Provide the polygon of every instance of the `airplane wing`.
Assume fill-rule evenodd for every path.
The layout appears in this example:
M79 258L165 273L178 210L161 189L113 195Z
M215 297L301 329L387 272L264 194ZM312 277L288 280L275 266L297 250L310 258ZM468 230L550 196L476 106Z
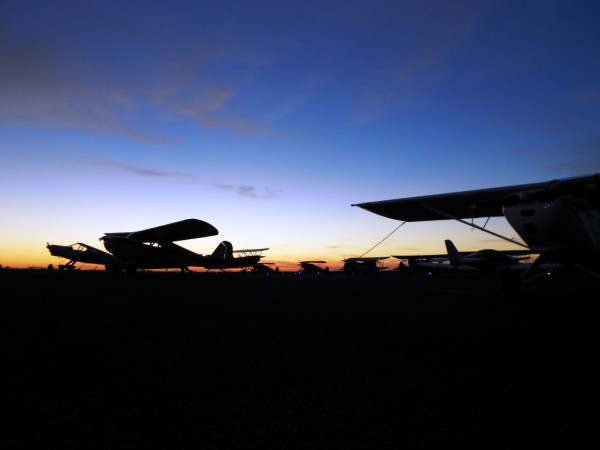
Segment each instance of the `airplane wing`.
M390 255L394 258L400 259L403 260L427 260L433 258L441 258L448 259L448 257L447 253L443 253L445 254L437 254L415 255Z
M443 253L441 254L432 254L410 255L390 255L394 258L405 260L422 260L443 259L448 260L448 253ZM535 253L528 249L517 249L515 250L495 250L496 253L501 254L508 256L529 256ZM458 253L462 256L466 256L474 251L462 251Z
M383 256L381 257L350 257L343 260L346 261L355 261L359 262L364 261L375 261L384 260L389 258L389 256Z
M514 192L514 188L503 187L505 188L496 188L430 195L424 196L370 202L354 204L351 206L357 206L370 212L389 218L408 222L421 221L445 220L449 218L428 208L440 210L455 217L462 218L491 217L502 216L502 200L510 193Z
M259 248L257 249L249 249L233 250L232 253L254 253L269 250L269 248Z
M198 219L186 219L181 221L171 223L139 231L131 232L105 233L106 235L113 236L128 237L139 242L156 242L167 241L172 242L218 235L218 231L213 225Z
M536 253L528 249L520 249L518 250L496 250L497 253L500 253L507 256L530 256Z
M450 219L447 215L462 219L484 217L498 217L503 216L502 203L508 195L526 191L530 195L538 190L542 194L563 194L567 192L579 192L587 190L587 186L597 182L597 175L584 176L534 183L473 190L396 199L352 204L373 213L393 219L409 222L422 221L445 220ZM437 212L441 210L444 214Z
M326 263L326 261L319 261L312 260L308 261L302 261L298 263L300 264L317 263Z

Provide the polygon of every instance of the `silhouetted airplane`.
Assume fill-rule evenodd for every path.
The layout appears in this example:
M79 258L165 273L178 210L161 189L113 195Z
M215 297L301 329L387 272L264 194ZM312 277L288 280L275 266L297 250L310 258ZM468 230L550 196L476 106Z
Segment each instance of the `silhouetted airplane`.
M233 251L231 243L227 241L222 241L211 255L204 255L193 252L174 243L176 241L212 236L218 234L218 230L212 225L197 219L188 219L139 231L129 232L106 233L101 239L106 249L123 262L123 266L128 273L133 273L138 269L159 269L177 268L183 271L188 271L191 266L223 270L233 268L240 268L249 267L258 262L263 256L249 253L262 251L269 249L243 250ZM237 257L233 253L243 253L243 256Z
M484 249L474 252L466 254L461 254L451 240L445 240L445 245L447 250L449 262L452 267L462 269L483 271L494 270L502 270L514 268L521 269L523 265L521 261L529 258L531 252L527 250L522 250L506 251L491 249Z
M302 269L297 273L302 274L314 274L318 275L324 273L328 273L330 268L321 266L326 263L326 261L316 260L311 261L304 261L298 262Z
M353 257L344 259L343 271L348 274L368 274L377 273L384 269L384 260L389 258L389 255L384 257Z
M407 222L454 219L485 232L525 247L538 256L532 265L530 271L545 263L558 263L574 267L600 278L600 175L594 174L544 182L413 197L353 204L353 205L382 216ZM522 244L463 219L503 216L527 245ZM523 276L529 275L527 270Z
M276 264L274 263L264 262L262 263L257 263L253 265L251 272L255 274L264 274L268 275L272 274L279 273L279 268L277 267L272 267L270 266Z
M202 266L205 260L203 255L198 254L175 244L174 241L178 241L217 235L218 231L214 226L198 219L188 219L139 231L107 233L101 238L107 251L116 256L122 261L125 269L129 273L134 273L138 269L178 268L183 271L187 271L190 266Z
M108 253L86 244L78 242L67 246L59 245L55 245L47 243L47 248L52 256L70 260L65 264L58 265L59 270L71 270L75 269L75 263L99 265L104 265L106 270L115 271L121 271L123 268L123 262L117 257Z
M481 273L496 271L511 270L527 270L531 265L520 262L531 257L531 251L527 250L506 250L484 249L473 252L460 252L449 238L445 243L447 254L415 255L391 255L394 257L403 260L410 260L409 266L432 269L445 269L476 272Z
M228 241L222 241L211 255L204 256L204 261L201 266L209 270L215 269L222 270L235 268L251 270L263 257L260 253L263 251L268 250L268 248L233 250L232 244ZM235 254L239 254L242 256L235 256Z

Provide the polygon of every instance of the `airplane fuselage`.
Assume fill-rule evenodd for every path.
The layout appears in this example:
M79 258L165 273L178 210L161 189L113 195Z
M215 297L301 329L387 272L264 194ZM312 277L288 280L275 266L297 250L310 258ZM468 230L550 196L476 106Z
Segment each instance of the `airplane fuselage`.
M571 253L593 255L600 255L600 211L597 204L584 197L573 195L568 195L546 200L539 200L535 199L528 201L528 195L514 194L519 196L519 201L513 203L509 197L503 208L506 219L513 228L535 253Z
M154 245L138 242L127 237L115 236L106 236L102 238L105 248L111 253L120 257L130 269L137 268L147 269L162 268L175 268L184 269L190 266L203 266L206 257L190 251L171 242L160 245Z
M503 269L519 263L518 258L507 255L492 249L484 249L465 256L450 260L451 265L457 267L469 267L482 270Z
M251 267L260 261L263 255L250 255L238 257L233 257L231 251L225 251L231 244L226 242L227 246L221 243L212 255L204 255L193 252L172 242L162 242L160 245L140 242L125 236L107 235L102 238L105 248L111 253L120 257L125 263L127 270L132 271L138 268L142 269L177 268L185 271L189 267L201 267L210 270L219 270L243 268Z
M202 267L203 267L209 270L215 269L220 270L235 268L249 268L253 266L259 262L262 256L258 255L253 255L251 256L247 256L224 259L220 259L207 256L204 261Z

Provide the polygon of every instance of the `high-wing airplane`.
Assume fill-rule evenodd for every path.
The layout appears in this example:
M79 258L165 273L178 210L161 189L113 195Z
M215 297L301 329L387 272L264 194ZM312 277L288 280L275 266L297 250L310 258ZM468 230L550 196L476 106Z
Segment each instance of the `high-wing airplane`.
M249 267L258 262L263 256L256 253L267 249L241 250L233 251L231 243L227 241L222 241L211 255L203 255L184 248L173 242L177 241L218 235L218 230L209 223L196 219L188 219L139 231L106 233L101 239L106 249L121 260L126 271L132 273L139 269L160 269L177 268L186 272L191 266L223 270L231 268L242 268ZM234 256L239 252L243 256Z
M434 269L445 269L467 271L471 271L477 273L484 273L496 271L511 270L526 270L530 265L521 262L531 257L531 251L525 249L511 250L506 250L484 249L473 252L459 252L455 245L451 240L447 239L445 243L447 254L417 255L391 255L396 258L409 261L409 267L414 267Z
M123 267L123 262L117 257L101 250L81 242L78 242L67 246L51 244L47 243L47 248L52 256L70 260L65 264L58 265L59 270L74 270L76 263L100 265L104 265L106 270L115 271L121 271Z
M396 199L359 203L353 205L382 216L407 222L455 219L470 226L527 248L533 253L539 255L530 268L535 269L544 263L554 262L574 267L600 278L600 174L580 176L534 183ZM522 244L463 219L503 216L526 244Z
M384 260L389 258L389 256L385 256L383 257L352 257L344 259L343 271L348 274L359 274L364 273L366 274L377 273L384 269Z
M178 268L185 272L190 266L202 266L206 260L204 255L198 254L182 247L173 242L178 241L217 235L219 231L209 223L196 219L187 219L181 221L139 231L106 233L101 239L107 251L119 258L123 263L125 270L129 273L133 273L138 269Z
M302 261L298 263L302 269L297 274L314 274L319 275L323 273L329 273L329 267L324 267L323 265L327 261L317 260L311 260L307 261Z

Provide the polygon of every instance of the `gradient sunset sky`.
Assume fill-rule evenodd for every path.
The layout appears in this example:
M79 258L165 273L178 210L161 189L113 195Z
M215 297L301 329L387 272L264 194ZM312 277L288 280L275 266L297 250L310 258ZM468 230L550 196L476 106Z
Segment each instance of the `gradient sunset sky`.
M459 249L512 248L509 243L456 222L407 223L391 234L401 223L351 206L361 202L543 181L600 172L600 1L280 1L0 1L0 265L26 267L61 263L47 252L46 242L64 245L81 242L104 249L99 239L105 232L135 231L189 218L205 220L217 228L220 235L179 243L195 252L210 254L221 240L231 240L235 249L269 247L264 260L293 268L301 260L320 259L334 269L348 256L382 256L444 251L443 239L452 238ZM517 236L502 217L486 225L494 231L512 237Z

